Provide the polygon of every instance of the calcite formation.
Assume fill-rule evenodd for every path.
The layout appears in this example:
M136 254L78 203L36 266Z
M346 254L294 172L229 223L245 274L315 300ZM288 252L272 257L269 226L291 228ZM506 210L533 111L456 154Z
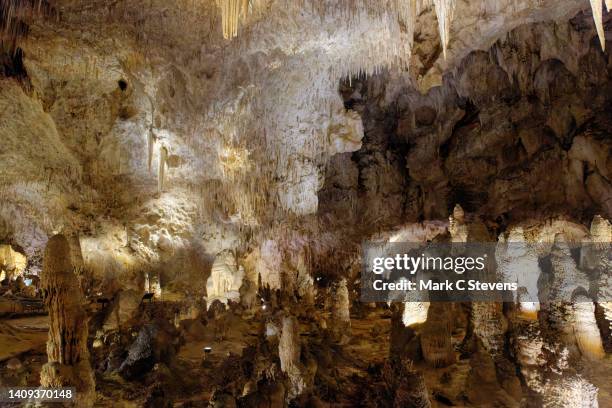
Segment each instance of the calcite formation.
M350 300L346 280L343 279L333 287L333 300L331 322L332 326L338 333L346 335L350 333L351 322L350 315Z
M90 0L8 0L0 2L0 317L0 383L7 386L75 386L79 394L75 406L213 406L224 407L415 406L612 406L609 376L612 345L612 285L610 251L612 236L612 119L611 0L151 0L146 2ZM364 302L360 295L371 279L364 255L372 242L386 249L407 241L423 254L432 245L451 245L450 256L463 256L472 244L494 249L490 265L499 279L518 285L507 301L440 302L433 294L395 293L386 301ZM439 279L437 270L416 277Z
M15 251L11 245L0 245L0 269L4 275L3 279L9 278L15 278L23 273L26 267L27 263L27 259L22 253Z
M282 318L282 323L278 348L278 353L280 360L280 369L288 376L289 380L288 399L291 400L303 393L308 385L304 371L306 370L300 360L301 346L299 328L299 324L296 318L292 316L287 316Z
M428 313L428 318L424 326L420 341L424 359L433 366L438 367L448 366L454 363L456 359L451 337L452 321L449 316L448 310L443 303L435 303L430 306Z
M45 249L41 279L44 301L49 313L49 337L47 343L47 355L48 361L42 368L40 381L42 386L49 387L75 387L79 394L78 401L83 406L92 406L95 399L94 392L95 388L93 376L89 360L89 353L87 348L88 320L83 303L83 296L77 281L74 267L71 258L70 246L67 239L62 235L54 235L49 241Z
M244 273L243 267L236 264L235 256L230 250L217 255L211 269L211 274L207 281L206 287L207 291L207 302L210 306L216 299L225 304L229 301L239 302L240 298L240 289L243 283Z

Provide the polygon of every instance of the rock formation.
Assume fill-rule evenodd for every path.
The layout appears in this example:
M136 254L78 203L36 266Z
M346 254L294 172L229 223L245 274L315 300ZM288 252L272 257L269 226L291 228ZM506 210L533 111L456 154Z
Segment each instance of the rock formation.
M213 0L199 1L7 0L0 3L0 346L0 383L6 386L73 385L80 393L75 405L305 407L334 406L611 406L612 296L610 245L612 238L612 46L611 0ZM486 268L472 273L436 268L415 274L415 279L495 279L518 288L487 299L483 292L393 291L388 298L370 299L364 290L379 276L369 272L369 248L391 253L406 244L422 258L438 252L454 261L474 250L487 253ZM383 278L400 281L401 268L391 268ZM48 357L42 352L48 328Z
M343 279L333 287L332 300L331 323L333 330L342 335L346 335L350 334L351 321L350 316L350 300L346 280Z
M207 281L206 287L207 291L207 302L210 306L216 299L227 305L228 301L238 302L240 299L240 289L243 283L244 273L244 269L236 264L236 260L234 254L229 251L226 251L217 255L211 269L211 274Z
M280 365L282 372L286 373L289 379L288 399L292 400L304 392L308 386L304 373L304 368L300 360L301 347L298 320L291 316L287 316L282 319L282 324L278 348L278 353L280 360Z
M429 308L427 321L425 322L423 331L421 334L421 347L425 361L436 367L441 367L450 365L454 363L456 359L451 337L452 323L447 309L443 303L434 303Z
M87 349L87 339L88 333L87 316L83 307L83 296L76 278L75 270L72 264L70 246L67 239L62 235L54 235L49 241L45 249L41 279L41 284L45 304L49 312L49 337L47 341L47 353L48 361L43 367L41 373L41 385L45 387L75 387L78 394L78 405L83 406L92 406L95 399L95 384L89 360L89 353Z

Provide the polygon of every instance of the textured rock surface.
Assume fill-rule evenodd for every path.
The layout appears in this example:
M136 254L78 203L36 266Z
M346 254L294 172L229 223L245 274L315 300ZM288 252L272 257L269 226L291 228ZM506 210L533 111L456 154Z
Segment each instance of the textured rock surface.
M142 300L142 295L134 290L126 290L117 293L113 301L103 326L105 330L116 330L123 326L136 316Z
M215 300L219 300L226 305L228 301L238 302L240 299L240 289L242 285L244 274L244 269L236 265L235 255L228 251L217 255L211 269L211 274L207 281L207 304L212 304Z
M49 338L47 342L47 352L48 362L43 366L41 374L41 385L45 387L75 387L78 393L78 402L84 406L92 406L95 399L95 385L89 361L89 353L87 349L87 341L88 331L87 318L83 305L83 298L71 260L69 243L63 235L56 235L50 239L45 249L43 268L41 279L44 300L49 312Z
M611 87L610 18L601 1L571 0L355 0L238 0L198 1L9 0L0 9L0 269L21 277L0 287L4 311L17 304L24 313L39 302L23 282L41 273L50 315L49 360L19 355L26 370L0 371L2 384L36 386L39 370L44 384L76 383L89 405L184 406L429 406L470 404L480 406L611 406L609 364L612 285L604 245L612 239ZM551 254L506 252L500 262L503 275L516 276L524 290L512 302L369 304L359 301L362 244L365 240L455 243L497 242L541 243ZM11 357L15 338L28 338L10 324L30 325L18 320L0 327L0 339ZM97 392L90 398L93 378L86 359L89 345ZM592 245L578 256L567 245L581 242ZM547 302L544 295L568 296L569 302ZM542 274L542 262L552 263L553 276ZM51 266L58 244L64 256ZM59 245L58 230L69 239Z

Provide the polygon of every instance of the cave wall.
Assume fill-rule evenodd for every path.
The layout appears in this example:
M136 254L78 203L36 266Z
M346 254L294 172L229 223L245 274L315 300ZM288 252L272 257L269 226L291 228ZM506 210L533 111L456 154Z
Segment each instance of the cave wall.
M320 216L340 215L342 222L356 219L371 226L396 224L403 220L443 219L457 203L470 212L478 214L498 227L532 217L567 216L588 223L595 213L610 217L612 209L611 156L612 141L608 133L611 117L610 83L611 61L608 53L603 53L595 37L590 16L581 13L567 23L539 23L520 26L503 37L486 51L473 51L460 62L455 70L445 76L443 85L423 95L408 75L388 73L362 81L343 82L340 87L346 106L358 111L363 116L365 133L363 148L356 152L334 156L328 165L325 188L320 193Z

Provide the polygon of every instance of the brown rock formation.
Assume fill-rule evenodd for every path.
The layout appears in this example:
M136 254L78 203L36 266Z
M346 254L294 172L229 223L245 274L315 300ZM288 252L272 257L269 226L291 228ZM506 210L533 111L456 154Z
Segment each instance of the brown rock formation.
M41 374L41 385L45 387L76 387L79 406L93 406L95 387L87 347L88 330L87 325L87 316L83 308L83 298L71 260L70 246L66 238L62 235L54 235L47 244L43 260L43 271L41 277L41 284L45 304L49 312L49 337L47 343L47 352L48 362L43 366Z

